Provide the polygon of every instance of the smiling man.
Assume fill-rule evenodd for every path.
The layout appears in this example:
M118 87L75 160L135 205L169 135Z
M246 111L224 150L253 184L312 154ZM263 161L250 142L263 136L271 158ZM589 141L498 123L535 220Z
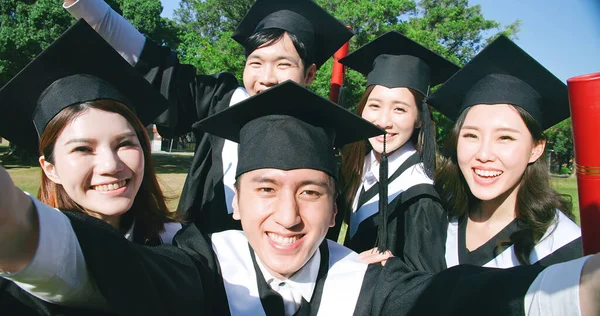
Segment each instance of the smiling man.
M212 114L217 113L246 98L261 92L283 81L292 80L304 86L311 84L319 67L352 36L353 32L311 0L259 0L254 3L231 37L243 46L247 57L243 75L243 88L233 74L197 75L194 66L180 64L175 53L148 40L127 21L115 12L103 0L65 0L64 6L75 18L83 18L119 52L129 63L133 65L169 99L171 108L156 121L159 132L163 137L172 138L193 130L196 140L195 155L185 183L177 210L187 221L193 221L206 232L217 232L229 229L240 229L239 223L233 219L234 173L237 162L237 144L205 133L193 127L195 123Z

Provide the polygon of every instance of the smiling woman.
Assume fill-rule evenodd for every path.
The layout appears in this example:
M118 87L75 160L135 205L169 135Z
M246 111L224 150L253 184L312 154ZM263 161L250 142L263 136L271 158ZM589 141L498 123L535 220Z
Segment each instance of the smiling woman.
M41 183L38 195L40 202L88 221L90 215L104 221L103 228L136 243L152 246L171 242L175 233L181 228L167 208L163 194L158 184L151 159L149 138L144 126L166 107L166 100L157 92L106 43L85 22L79 21L0 90L2 121L0 127L0 134L12 142L39 154L39 162L42 168ZM34 298L6 279L0 278L0 311L9 310L18 314L70 314L70 311ZM38 247L53 257L59 252L53 245L40 243ZM14 266L16 273L0 275L18 279L19 273L27 264ZM93 60L98 54L111 60L110 67ZM53 264L60 266L65 263L54 259ZM5 104L11 105L11 109L4 108ZM80 310L72 314L82 314Z
M551 188L548 166L544 154L545 142L542 132L569 116L567 87L506 37L501 36L486 48L431 96L428 101L456 122L446 142L447 160L436 175L436 186L440 189L449 214L449 222L446 241L445 262L448 267L460 264L505 268L521 265L539 264L544 266L581 257L581 233L573 218L571 202Z
M336 228L332 229L329 238L336 238L350 248L358 252L368 251L377 245L380 250L390 250L394 255L419 264L421 268L431 270L443 269L433 260L429 260L428 253L435 253L434 248L443 249L445 214L433 185L432 177L435 166L435 133L428 105L423 101L431 88L445 81L460 68L444 58L397 32L393 31L385 34L349 55L340 62L368 76L366 89L361 100L357 106L356 113L368 121L385 130L386 134L351 144L343 149L342 184L343 195L339 202L342 215ZM340 238L334 236L344 225L348 225L347 233ZM381 210L381 202L389 202L389 213ZM387 175L380 174L386 167L382 157L388 155ZM387 196L382 197L381 188L387 188ZM430 235L418 233L426 230Z

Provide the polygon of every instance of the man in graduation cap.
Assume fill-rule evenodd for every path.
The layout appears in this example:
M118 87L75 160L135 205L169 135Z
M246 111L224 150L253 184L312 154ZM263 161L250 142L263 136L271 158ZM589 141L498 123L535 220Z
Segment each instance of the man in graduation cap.
M25 260L16 251L0 253L0 271L11 265L16 272L10 277L36 296L60 304L94 307L123 315L427 315L451 314L472 315L535 315L541 305L564 304L558 313L578 311L580 297L585 312L597 312L599 302L592 298L600 292L600 257L588 258L545 269L535 266L504 270L459 266L433 276L413 270L397 258L391 258L384 267L359 262L357 253L324 238L328 228L334 223L337 172L333 147L381 133L379 129L335 104L289 81L203 120L199 125L203 130L239 143L239 163L236 170L236 196L234 200L234 216L242 222L243 232L233 230L207 235L191 224L175 237L174 246L143 247L132 243L104 228L106 223L92 218L69 215L68 220L54 210L32 200L8 185L0 200L0 216L25 218L26 225L20 226L12 236L0 236L21 243L29 249L41 248L57 239L67 254L59 261L69 269L57 269L39 252ZM7 174L0 167L0 184L6 186ZM31 224L38 216L39 226Z
M161 47L148 40L127 21L117 14L103 0L65 0L64 6L75 18L83 18L91 25L127 60L150 80L170 102L171 108L156 121L160 135L167 138L177 137L193 130L196 140L195 154L183 189L177 211L186 219L200 225L204 231L213 232L240 228L238 222L232 219L232 201L234 193L234 173L237 162L236 144L204 133L192 125L210 115L221 111L247 97L261 92L285 80L292 80L304 86L310 85L315 77L316 70L353 35L345 26L311 0L259 0L254 3L231 37L243 46L247 57L243 75L243 88L233 74L197 75L195 67L180 64L175 53L166 47Z

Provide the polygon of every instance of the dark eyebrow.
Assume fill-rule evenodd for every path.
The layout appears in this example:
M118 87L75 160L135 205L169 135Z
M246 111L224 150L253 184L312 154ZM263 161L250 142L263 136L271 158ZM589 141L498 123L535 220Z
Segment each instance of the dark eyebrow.
M90 144L95 142L91 139L87 138L75 138L66 142L65 145L66 145L74 143L79 143Z
M65 145L76 143L91 144L96 142L92 139L88 138L75 138L66 142ZM136 134L132 132L126 132L116 136L115 139L119 142L130 137L134 137L137 138Z
M395 100L394 99L393 104L400 104L411 107L409 106L412 106L406 102L399 100ZM370 97L366 100L371 101L375 101L382 102L382 100L380 98Z
M314 185L323 187L324 188L329 188L329 183L325 181L313 180L305 180L300 183L300 186Z
M519 130L507 127L502 127L504 128L500 128L493 130L496 131L502 131L516 133L521 133ZM467 125L465 126L464 126L460 129L468 129L475 130L479 130L479 128L475 126L471 126Z
M277 184L279 183L275 180L271 178L264 176L255 176L250 179L251 182L258 183L266 183Z
M116 136L115 139L119 142L125 139L133 137L133 138L137 138L137 134L133 132L126 132Z
M275 58L275 61L279 61L284 60L289 61L293 63L297 64L300 62L295 56L279 55ZM253 52L246 58L247 60L256 58L254 59L264 60L264 56L259 53L257 53Z

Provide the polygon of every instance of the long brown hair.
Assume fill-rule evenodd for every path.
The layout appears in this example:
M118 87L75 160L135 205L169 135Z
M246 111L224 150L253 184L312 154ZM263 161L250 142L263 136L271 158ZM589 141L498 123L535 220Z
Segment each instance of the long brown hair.
M537 242L541 239L555 219L555 209L559 209L570 219L574 218L572 211L572 203L569 196L560 194L551 188L549 171L545 154L527 166L519 184L515 213L520 226L525 229L513 234L510 238L510 243L514 245L516 256L522 265L529 265L529 255ZM434 183L441 196L450 217L459 217L468 216L469 212L479 201L471 192L457 162L457 147L459 134L469 109L466 109L458 118L452 131L448 136L444 145L446 158L442 163L436 175ZM525 123L532 136L534 142L538 143L544 140L543 130L528 112L517 106L514 106Z
M64 109L53 118L47 125L40 138L39 152L50 163L54 164L54 149L56 141L67 124L86 111L91 108L119 114L125 118L134 129L142 149L145 163L144 174L141 185L130 210L122 216L130 220L121 221L121 223L135 221L136 229L141 230L141 235L146 239L156 238L160 232L164 230L164 223L172 222L174 218L167 208L165 198L159 185L155 174L150 151L150 140L145 128L136 115L121 103L111 100L97 100L73 105ZM52 182L42 170L41 177L41 183L38 193L39 201L63 211L86 212L69 196L61 185Z
M344 209L351 207L362 178L363 174L365 156L372 148L368 140L362 140L357 142L346 145L342 150L342 157L343 161L341 171L341 188L344 195ZM424 142L435 142L435 139L426 139L423 132L423 128L419 128L417 132L413 132L409 140L414 144L417 151L422 152ZM368 86L356 108L355 113L361 117L370 95L375 85ZM415 123L417 125L425 120L421 117L423 113L421 106L424 96L412 89L409 89L415 99L415 103L419 114Z

